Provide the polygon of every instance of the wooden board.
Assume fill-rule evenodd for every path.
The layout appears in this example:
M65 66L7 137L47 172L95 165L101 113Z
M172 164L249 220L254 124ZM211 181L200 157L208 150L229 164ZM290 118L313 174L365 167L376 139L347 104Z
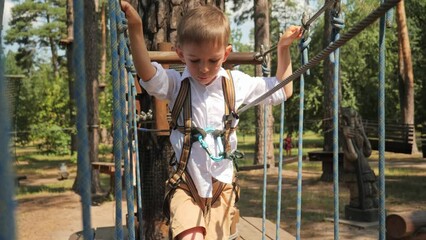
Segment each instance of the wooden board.
M240 217L237 227L241 240L257 240L262 239L262 218L250 217ZM266 219L265 222L265 239L276 239L276 224L272 223L270 220ZM289 233L280 228L279 232L280 236L280 239L292 240L296 238Z
M240 217L237 226L237 230L239 234L239 240L257 240L262 239L262 219L254 217ZM94 240L111 240L115 239L115 230L114 225L110 227L100 227L93 229L94 233ZM265 239L271 240L276 239L276 225L269 220L266 219L265 224ZM290 234L282 229L280 229L280 239L291 240L296 238ZM70 236L69 240L83 240L82 232L80 231ZM123 226L124 239L127 239L127 230L125 226Z

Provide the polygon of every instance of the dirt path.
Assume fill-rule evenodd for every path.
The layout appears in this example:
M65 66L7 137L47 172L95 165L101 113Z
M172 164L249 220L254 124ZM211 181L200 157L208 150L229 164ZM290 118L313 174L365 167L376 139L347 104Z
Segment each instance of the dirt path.
M82 230L82 213L80 199L78 195L70 191L58 194L41 195L34 197L21 199L18 201L17 214L17 219L18 239L23 240L68 240L71 235L76 232ZM91 223L94 228L106 226L115 226L115 202L105 202L98 206L92 206L91 209L92 222Z

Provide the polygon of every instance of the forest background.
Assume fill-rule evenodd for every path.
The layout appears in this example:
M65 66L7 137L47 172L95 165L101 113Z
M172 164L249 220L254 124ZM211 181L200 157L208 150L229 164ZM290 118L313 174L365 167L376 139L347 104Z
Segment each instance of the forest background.
M16 0L7 2L6 8L12 4L10 19L4 35L6 66L6 72L9 76L9 93L12 104L14 133L16 142L24 145L35 141L41 150L47 153L62 154L72 154L70 135L75 134L75 107L73 103L72 76L68 71L66 51L68 38L66 0ZM358 110L363 119L377 120L378 61L378 22L364 31L341 48L341 62L342 106L350 106ZM426 84L426 49L426 34L423 30L426 22L426 3L421 0L412 0L405 3L407 22L411 47L414 82L414 124L418 126L426 121L426 114L423 110L426 104L425 88ZM394 22L388 26L386 44L386 118L388 122L404 123L400 106L402 90L398 54L398 41L397 26ZM324 107L324 90L323 67L319 66L311 70L311 74L306 76L305 97L305 129L321 133ZM99 126L101 130L102 141L107 141L111 131L112 111L112 90L111 83L108 33L105 45L98 44L100 55L105 53L104 63L99 63L99 77L96 84L99 88L98 96ZM289 0L285 1L270 1L271 11L270 25L271 45L276 42L280 34L289 24L299 24L303 11L315 11L324 1L309 1L304 3ZM252 19L252 1L241 1L236 5L231 1L225 1L227 12L233 19L232 40L235 52L254 52L254 30L250 29L249 40L243 39L248 29L240 27ZM370 0L355 0L344 3L343 8L346 27L342 31L349 29L379 5L380 1ZM286 132L296 131L298 119L299 107L298 85L296 80L295 94L290 101L286 102ZM311 56L323 49L323 38L324 22L321 17L310 29L312 40L309 51ZM254 132L255 115L254 111L248 111L241 116L239 131L249 134ZM96 11L99 29L106 14L105 1L100 1ZM299 67L299 50L296 45L292 50L294 68ZM236 67L251 74L254 70L254 66L245 65ZM274 119L279 119L279 106L273 109ZM272 73L276 68L272 59ZM100 35L92 38L100 39Z

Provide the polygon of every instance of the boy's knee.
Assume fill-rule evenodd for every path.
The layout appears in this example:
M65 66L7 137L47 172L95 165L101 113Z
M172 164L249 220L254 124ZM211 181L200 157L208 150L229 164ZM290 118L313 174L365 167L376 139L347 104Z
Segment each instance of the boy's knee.
M202 227L195 227L184 231L177 236L177 239L182 240L204 240L204 235L205 229Z

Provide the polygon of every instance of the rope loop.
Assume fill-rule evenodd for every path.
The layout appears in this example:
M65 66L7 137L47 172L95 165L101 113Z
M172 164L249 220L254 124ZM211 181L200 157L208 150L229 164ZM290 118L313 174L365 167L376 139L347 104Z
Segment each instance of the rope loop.
M270 75L271 70L270 70L268 62L269 62L269 57L268 55L264 55L265 50L264 50L265 48L263 44L261 46L261 54L265 56L261 59L263 60L261 65L262 71L263 76L266 77Z
M301 54L301 64L304 65L309 62L308 57L308 53L309 45L312 39L308 36L305 36L300 40L299 47ZM306 75L310 75L310 71L309 68L306 72Z
M331 21L331 25L332 25L334 29L339 30L343 29L345 25L344 22L343 15L342 17L341 13L339 9L333 9L331 12L331 17L332 15Z

